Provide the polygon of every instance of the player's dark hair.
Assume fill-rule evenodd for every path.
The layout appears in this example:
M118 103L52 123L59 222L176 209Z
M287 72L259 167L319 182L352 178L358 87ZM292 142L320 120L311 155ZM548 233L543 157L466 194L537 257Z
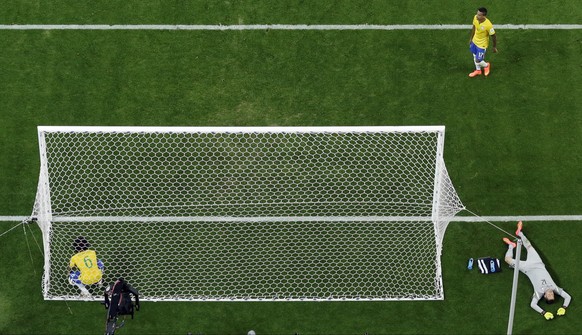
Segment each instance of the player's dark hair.
M487 9L484 7L480 7L482 8L478 8L478 11L482 13L486 16L487 14Z
M550 299L546 299L546 303L549 304L553 304L555 301L555 299L551 299L550 301Z
M79 252L87 250L90 246L90 244L85 237L81 236L79 236L73 241L72 246L72 247L75 252Z

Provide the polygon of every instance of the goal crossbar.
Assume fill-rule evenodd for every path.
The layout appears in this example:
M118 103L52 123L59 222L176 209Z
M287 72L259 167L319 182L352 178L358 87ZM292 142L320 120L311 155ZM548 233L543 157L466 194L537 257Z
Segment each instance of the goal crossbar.
M400 133L411 132L439 132L444 133L445 126L308 126L290 126L284 127L280 126L260 127L217 126L207 127L182 127L178 126L170 127L144 126L37 126L38 132L84 132L107 133L304 133L309 132L314 133L329 132L333 133L382 132Z

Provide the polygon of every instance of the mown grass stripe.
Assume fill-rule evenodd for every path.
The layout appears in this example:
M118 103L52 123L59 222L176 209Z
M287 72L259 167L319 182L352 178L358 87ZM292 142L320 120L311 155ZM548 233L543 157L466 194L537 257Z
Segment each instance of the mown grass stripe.
M24 25L0 25L0 30L217 30L221 31L232 30L240 31L241 30L463 30L470 29L471 25L451 24L401 25L374 25L368 24L346 25L319 25L297 24L267 24L245 25L126 25L122 24L108 25L99 24L93 25L89 25L69 24L65 25L37 24L26 24ZM496 29L509 30L577 30L582 29L582 24L495 24Z

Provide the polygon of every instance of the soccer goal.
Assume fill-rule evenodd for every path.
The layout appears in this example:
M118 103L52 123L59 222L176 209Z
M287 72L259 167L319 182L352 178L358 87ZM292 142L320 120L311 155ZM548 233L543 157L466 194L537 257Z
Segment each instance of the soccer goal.
M40 154L40 176L33 214L43 233L45 259L42 289L46 300L81 300L78 289L68 283L66 268L73 253L71 242L78 236L85 236L105 265L105 282L111 282L122 276L141 292L141 300L201 301L392 300L439 300L444 298L441 270L442 241L448 223L463 207L448 176L443 159L445 126L383 127L58 127L40 126L38 130ZM91 292L98 297L100 289L91 287Z

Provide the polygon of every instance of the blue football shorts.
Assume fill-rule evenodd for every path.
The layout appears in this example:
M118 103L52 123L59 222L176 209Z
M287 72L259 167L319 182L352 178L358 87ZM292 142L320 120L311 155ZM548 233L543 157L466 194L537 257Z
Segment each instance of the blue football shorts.
M483 49L478 47L471 41L470 45L470 49L473 55L474 55L477 62L480 62L485 59L483 58L485 57L486 49Z

